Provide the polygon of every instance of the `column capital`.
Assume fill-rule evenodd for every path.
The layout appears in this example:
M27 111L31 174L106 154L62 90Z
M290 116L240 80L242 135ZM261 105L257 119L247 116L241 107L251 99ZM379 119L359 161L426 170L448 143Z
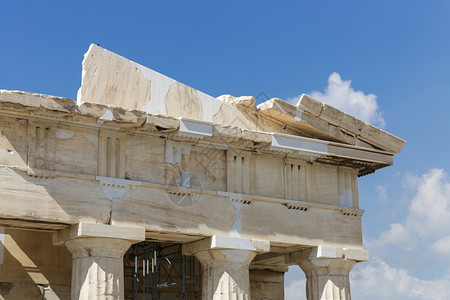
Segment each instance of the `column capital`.
M100 224L79 223L59 232L53 233L53 245L65 245L72 254L73 261L72 266L72 276L71 299L124 299L123 264L123 255L129 248L134 243L145 240L145 228L139 228L125 227Z
M145 228L131 227L127 227L112 225L100 224L82 223L73 225L69 228L53 233L53 245L64 245L67 241L75 239L86 238L108 238L115 239L126 240L133 244L145 240Z
M290 264L297 264L301 261L305 260L318 259L344 259L351 260L357 262L369 261L369 254L368 250L347 248L341 248L326 246L317 246L306 249L293 252L288 255L288 260Z
M220 300L229 299L233 299L250 300L249 265L257 253L264 253L270 250L270 241L224 236L212 236L212 237L183 245L183 255L194 255L198 258L202 265L203 273L203 278L202 295L204 299Z
M369 256L368 250L340 248L325 246L319 246L294 252L289 254L289 262L298 264L305 273L307 279L306 284L306 292L308 300L351 300L349 273L355 264L359 262L368 260Z
M261 240L244 238L224 236L220 236L214 235L214 236L197 241L186 244L183 245L182 250L184 255L194 255L199 252L203 251L212 250L242 250L251 251L255 253L264 253L270 251L270 242L266 240Z

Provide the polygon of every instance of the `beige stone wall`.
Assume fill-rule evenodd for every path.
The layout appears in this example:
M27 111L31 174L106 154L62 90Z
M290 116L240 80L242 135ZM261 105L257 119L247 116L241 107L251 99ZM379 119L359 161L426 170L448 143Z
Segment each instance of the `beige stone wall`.
M164 159L165 147L165 139L155 137L132 135L127 135L126 160L126 178L134 180L138 180L157 183L161 184L165 184L166 180L166 171Z
M227 191L227 161L226 152L223 150L215 149L211 146L197 147L191 149L189 161L190 172L192 177L191 180L191 186L194 188L210 190L223 191Z
M202 142L184 139L172 140L166 135L152 135L116 128L92 125L56 123L32 118L28 119L1 116L0 155L0 204L3 208L0 215L9 224L11 218L27 223L26 228L38 228L42 226L27 220L44 220L46 228L55 229L82 222L144 227L150 232L170 234L167 240L191 240L210 235L229 235L234 227L243 236L270 240L276 244L316 245L324 241L334 246L347 247L358 247L362 246L360 219L362 212L358 210L356 170L309 161L304 158L262 151L254 152L225 143ZM103 184L96 176L110 177L136 181L131 184L127 182ZM352 216L346 216L340 206L350 207ZM237 197L226 192L244 194ZM350 199L341 206L341 199Z
M54 162L54 169L57 171L69 172L79 174L96 175L97 171L98 153L98 129L78 127L59 125L56 129L55 135Z
M118 132L78 126L59 125L33 120L28 121L1 116L0 155L1 165L22 167L29 166L33 168L77 174L123 178L159 184L181 185L181 172L186 171L192 176L192 188L219 191L231 191L227 186L227 177L233 176L236 170L227 168L227 162L230 158L223 149L218 149L213 145L192 145L188 142L178 142L192 148L184 165L165 162L166 138L120 133L121 139L125 151L119 149L115 152L114 161L107 157L102 136L117 136ZM250 191L238 191L249 194L292 200L298 200L333 205L339 205L339 179L343 172L338 173L338 167L316 163L307 165L305 160L267 154L253 154L247 151L239 150L240 155L246 154L250 159L249 169L242 173L238 181L248 181ZM356 171L347 167L345 171L351 175L351 188L353 188L353 207L358 208ZM123 176L102 171L102 160L111 165L124 164ZM286 165L288 161L304 168L303 177L286 175ZM293 196L288 193L287 180L290 185L296 185L301 193L306 193L301 197Z
M250 290L251 300L277 300L284 299L284 272L275 271L269 270L256 270L250 269Z
M284 158L271 155L252 155L252 161L250 173L251 175L250 182L251 190L251 194L269 197L284 198L284 177L283 172L284 162Z
M2 116L0 119L0 125L1 129L0 134L0 164L9 166L26 167L28 162L27 159L27 120L12 117Z
M70 299L71 269L72 271L72 256L66 247L52 246L52 233L46 232L1 228L2 234L0 262L0 299L9 299L13 300L26 299Z

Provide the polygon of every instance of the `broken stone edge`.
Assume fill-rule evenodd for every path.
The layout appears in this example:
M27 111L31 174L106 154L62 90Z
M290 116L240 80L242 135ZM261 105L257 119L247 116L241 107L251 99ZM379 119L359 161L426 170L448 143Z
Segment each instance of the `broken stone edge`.
M278 120L284 121L288 120L290 127L305 127L320 137L327 140L345 141L346 143L357 146L359 141L370 144L394 154L398 154L406 144L406 141L387 132L370 124L360 120L329 105L321 102L303 93L298 102L295 106L277 98L271 99L258 105L257 108L263 114Z
M0 90L0 110L12 116L16 113L22 115L25 110L32 117L48 119L63 118L71 122L86 122L98 127L119 127L124 130L154 133L176 133L180 128L186 118L176 118L168 116L148 114L144 112L135 110L128 110L123 108L100 104L85 102L78 106L74 100L68 98L18 91ZM219 138L221 142L236 143L240 143L253 148L270 145L272 137L270 133L248 130L217 124L211 124L212 128L212 133L205 137L205 141L213 141Z
M221 144L226 143L237 147L255 151L266 151L273 152L272 146L274 135L281 134L241 129L241 128L185 118L177 118L161 115L154 115L135 110L129 110L119 107L108 105L85 102L80 105L68 98L18 91L0 90L0 112L9 116L23 117L24 111L28 113L31 118L54 120L61 120L61 118L70 123L76 123L101 128L114 128L129 133L139 133L157 135L164 135L174 140L201 142L211 142ZM359 175L364 175L391 164L391 161L381 161L373 165L362 169ZM361 150L388 156L393 154L385 151L361 147ZM276 103L293 110L295 107L281 100L271 99L271 103ZM245 105L253 106L254 102L251 98ZM184 128L188 122L193 129ZM202 132L208 125L210 129L206 132ZM338 145L347 147L343 142ZM326 159L325 155L320 159ZM356 146L346 145L352 147Z

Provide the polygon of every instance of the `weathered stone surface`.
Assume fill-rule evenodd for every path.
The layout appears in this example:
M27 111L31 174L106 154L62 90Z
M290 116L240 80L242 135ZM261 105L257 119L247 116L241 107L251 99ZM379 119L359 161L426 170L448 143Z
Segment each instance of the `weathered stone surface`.
M95 45L91 45L83 61L83 67L82 84L78 92L77 102L80 106L84 102L89 102L114 106L132 110L138 110L157 115L161 114L176 117L180 116L194 118L201 120L211 121L213 116L220 108L223 102L194 89L107 50Z
M277 300L284 299L284 272L275 271L269 270L252 270L251 268L250 273L250 282L251 300Z
M350 115L346 114L344 114L341 121L341 126L346 129L351 131L355 129L356 129L359 131L362 129L365 124L366 123Z
M133 227L128 227L114 226L102 224L80 223L64 230L54 233L53 236L52 241L54 245L61 245L70 240L82 238L102 238L121 239L130 241L130 243L135 243L141 241L145 239L145 231L143 228Z
M62 285L53 285L49 286L45 286L43 287L44 293L44 299L47 300L70 300L71 298L71 287L68 285L60 286Z
M243 144L249 147L254 148L260 148L265 147L271 144L272 138L270 134L262 132L249 130L243 130L237 127L226 126L214 124L213 127L213 137L217 139L222 142L239 145Z
M383 149L384 148L392 149L395 153L399 153L404 146L406 142L382 130L377 128L374 126L369 124L365 124L361 130L361 135L367 142L375 144L379 146Z
M214 115L212 119L214 123L228 126L237 127L244 129L253 130L257 130L258 120L255 112L250 112L243 108L238 106L232 105L225 103L227 105L223 105L218 112Z
M211 238L192 243L183 245L183 253L190 255L194 255L200 260L203 270L202 298L218 300L221 299L235 299L250 300L249 266L256 254L269 251L270 247L268 241L255 241L233 237L224 237L214 236Z
M311 259L309 260L303 260L298 263L299 265L305 273L307 279L306 282L306 292L307 300L351 300L349 272L355 264L355 261L343 259Z
M131 123L136 124L136 127L140 127L146 120L146 115L144 112L133 110L134 111L129 111L122 108L114 108L113 112L114 120L114 121L118 122Z
M47 228L55 228L83 221L129 225L137 224L157 232L166 232L178 236L180 231L192 235L192 239L211 234L228 234L235 223L236 210L228 201L224 202L218 192L228 192L227 175L233 172L248 179L246 196L253 205L241 207L241 232L251 236L264 237L264 230L268 219L279 234L272 236L275 243L288 243L292 241L314 245L318 235L324 241L344 247L361 246L360 212L350 223L339 208L338 167L324 163L307 164L305 160L287 148L281 152L272 148L272 135L265 132L212 124L212 137L204 140L184 138L181 143L194 149L190 155L183 156L187 163L183 166L165 162L166 140L177 135L180 120L164 116L147 115L145 123L135 133L126 131L129 126L139 126L133 110L127 124L124 117L120 123L114 120L98 124L98 119L104 115L109 108L105 105L82 103L77 114L87 117L72 123L72 119L61 118L54 122L34 118L28 122L28 110L23 110L20 118L2 117L2 156L4 167L0 175L3 179L0 191L6 209L1 211L2 218L24 218L22 225L29 228L36 228L37 224L31 224L32 219L47 222ZM140 187L124 183L123 198L110 200L104 192L107 188L94 177L100 174L101 156L111 156L109 162L125 162L122 178L144 182ZM382 166L392 163L391 156L342 147L338 144L328 144L327 153L341 157L354 157L368 163L374 161ZM100 144L99 136L119 138L124 147L113 158ZM243 164L237 164L237 170L228 169L227 149L234 149L237 157L246 161L245 174L241 173ZM182 172L190 173L191 188L180 188ZM320 230L331 216L337 225L328 231ZM300 166L302 171L291 176L286 173L287 166L291 168ZM175 207L173 202L176 197L189 206ZM334 205L334 210L323 209L320 205ZM314 228L297 233L293 228ZM308 203L317 203L320 207L309 209ZM172 194L174 190L186 196L169 194L168 185ZM288 201L295 200L306 201L295 205ZM358 200L354 199L353 208L358 209ZM336 237L342 235L348 236L345 241ZM298 218L298 213L305 214L306 218ZM40 210L36 203L42 204L45 209ZM10 193L10 189L16 189L19 193ZM357 190L353 190L353 197L357 197ZM293 227L286 227L284 222L290 223ZM298 208L308 209L299 213ZM3 223L10 225L12 221L8 220ZM359 175L356 168L354 176ZM105 125L112 127L106 130Z
M355 134L344 129L340 127L332 125L330 125L329 129L329 133L334 136L339 140L343 141L351 145L355 145L356 143L356 138L357 138Z
M20 91L16 91L0 90L0 103L6 107L21 109L25 109L32 110L41 109L70 114L76 112L76 103L72 99L68 98L45 95L26 92Z
M133 243L141 241L145 239L144 228L130 228L98 224L80 223L70 228L60 232L55 233L53 237L53 242L59 245L64 243L72 254L73 261L72 266L71 299L124 299L123 264L123 255Z
M24 283L20 282L16 283L8 282L0 282L0 299L3 300L18 299L16 300L35 299L44 299L44 292L43 287L32 283Z
M296 108L278 99L272 99L263 103L258 106L262 113L284 122L288 125L300 129L305 136L340 142L375 149L380 149L391 152L394 154L398 154L405 144L405 141L385 132L384 131L351 116L331 106L322 103L306 95L302 95ZM364 141L363 143L360 138Z
M26 167L27 163L28 149L27 126L27 121L25 120L12 117L5 117L0 118L0 164L5 166L6 165L20 167Z
M170 86L165 99L166 110L168 115L176 117L185 117L202 120L203 115L203 106L201 101L197 93L197 91L192 88L178 82Z
M279 121L283 124L283 130L278 129L272 131L276 132L303 136L313 138L321 138L327 140L335 140L335 138L331 138L329 134L329 123L326 121L316 117L311 112L299 110L294 106L289 104L279 99L271 99L263 103L262 103L257 106L261 113L263 115ZM284 131L288 129L291 131Z
M132 109L140 109L151 100L151 82L145 78L140 69L135 67L125 67L131 63L127 60L95 45L91 45L83 60L83 69L82 84L79 92L78 101L87 102L93 102L103 104L111 104L120 107Z
M273 98L269 100L258 105L258 109L264 110L271 109L276 113L281 114L279 113L286 115L286 117L296 117L297 115L297 108L294 106L278 98Z
M256 146L258 144L262 146L263 145L267 145L271 144L272 140L272 136L270 134L262 132L247 130L242 130L242 137L244 140L248 140L253 142Z
M69 251L64 247L59 247L52 245L52 234L49 232L23 230L4 228L0 228L0 251L2 259L0 269L0 299L70 299L71 265L71 256Z
M180 121L177 119L171 117L156 115L151 115L147 114L147 117L146 122L143 126L144 128L142 129L147 130L161 132L169 132L178 130L180 126Z
M369 252L366 250L355 248L339 248L327 246L318 246L297 251L290 253L288 259L292 262L297 262L302 260L315 259L325 259L332 258L352 260L352 261L359 262L367 261L369 258Z
M342 120L345 114L341 111L329 105L325 104L324 103L323 108L320 114L321 117L326 120L333 124L339 124Z
M131 241L109 238L78 238L66 242L66 245L72 254L73 258L72 273L72 283L71 281L72 290L71 295L72 299L124 299L123 266L123 255L131 245Z
M250 96L234 97L227 94L216 99L178 82L92 44L83 61L83 79L82 86L79 91L78 100L79 105L86 101L104 104L108 104L133 110L142 110L148 113L169 115L175 117L185 117L209 121L228 126L239 127L243 129L293 134L300 133L305 136L372 148L377 148L398 153L404 145L403 141L391 135L384 134L379 130L375 132L359 121L332 107L324 104L306 95L302 95L296 107L276 98L272 99L255 107L256 98ZM118 115L117 122L125 121L124 116ZM358 139L361 134L363 142ZM284 125L276 123L280 120Z
M222 125L214 124L213 127L213 136L226 142L230 142L235 141L242 139L242 131L239 127L235 127Z
M0 192L4 208L1 213L4 218L24 217L28 220L38 220L49 222L48 226L54 229L54 223L73 224L82 220L103 223L111 222L126 225L138 224L155 231L176 233L180 231L197 236L208 234L228 234L235 221L236 211L229 201L223 202L216 191L226 191L227 160L224 148L216 148L216 144L207 144L200 150L197 146L188 157L192 187L200 190L198 191L177 187L181 179L179 166L164 162L166 140L156 136L126 135L126 150L118 155L127 160L124 178L146 182L141 186L124 189L124 199L109 200L103 192L104 186L95 180L98 164L98 129L59 124L54 136L42 141L54 145L55 153L51 158L38 153L47 155L49 151L39 151L34 155L27 154L32 148L26 135L13 135L21 138L16 142L8 132L18 132L20 122L10 121L3 131L11 147L26 159L21 166L25 167L27 155L30 163L32 157L43 167L52 169L16 170L4 167L0 173L2 180ZM253 154L238 148L238 152L246 152L251 161L248 171L249 186L253 187L252 205L241 207L241 233L263 237L268 219L279 234L273 236L276 242L288 243L294 241L301 243L314 243L314 237L320 236L322 240L334 243L340 243L336 237L345 231L348 238L340 245L351 247L361 244L360 218L349 223L339 210L318 209L305 212L306 218L298 218L299 211L289 209L282 205L287 197L283 181L285 164L283 156L266 153ZM311 166L305 160L305 175L311 179L298 185L306 201L338 206L337 167L317 163ZM175 207L166 191L168 185L186 194L192 207ZM248 132L257 136L247 139L253 143L261 140L257 137L262 135L262 143L268 143L271 135L259 132ZM335 226L329 232L319 229L327 224L331 211ZM307 228L314 223L314 229L298 232L294 228ZM48 123L34 123L36 127L49 127ZM225 147L232 147L233 143L224 143ZM291 223L291 227L286 227L284 222ZM18 193L10 193L11 188ZM22 126L24 133L28 128Z
M49 300L70 300L71 298L70 285L51 285L53 286L45 285L39 285L32 283L22 283L0 282L0 300L26 300L30 299Z
M256 100L254 97L250 96L241 96L233 99L233 103L236 105L238 105L251 108L253 110L256 102Z
M104 105L92 103L88 103L84 102L78 108L81 115L84 116L95 118L99 124L111 122L124 123L130 124L134 127L140 127L146 122L147 116L144 112L133 110L128 110L118 107Z
M298 107L305 110L310 112L318 117L321 113L323 108L323 104L315 99L307 95L303 94L302 95L298 103L297 102L297 107Z
M105 114L108 110L108 106L106 105L94 103L85 102L78 106L78 109L81 115L98 119L105 115Z

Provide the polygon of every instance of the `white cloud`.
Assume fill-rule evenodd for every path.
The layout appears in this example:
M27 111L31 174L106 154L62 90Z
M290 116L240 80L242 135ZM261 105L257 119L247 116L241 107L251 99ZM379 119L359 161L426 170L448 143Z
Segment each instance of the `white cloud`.
M285 287L285 300L306 300L306 279L296 279L298 280L293 280L286 284Z
M388 200L387 190L387 186L383 185L378 185L376 188L376 189L378 193L378 199L383 202L384 202Z
M285 300L306 300L306 278L304 273L298 265L294 265L289 267L289 271L285 274Z
M405 173L407 174L403 177L402 184L402 188L415 191L418 185L420 178L417 176L410 173Z
M442 238L441 238L432 244L430 248L435 251L441 254L446 255L450 255L450 236L446 236Z
M414 236L409 233L402 224L396 223L390 224L390 230L381 233L379 238L376 244L378 246L384 246L392 244L393 245L397 245L407 248L405 249L410 249L416 244L416 240Z
M423 280L411 275L408 270L392 267L380 260L372 259L369 263L365 263L351 272L351 287L353 299L375 299L380 300L395 299L399 300L406 299L447 299L450 294L450 277L445 275L442 279L432 280Z
M446 173L441 169L433 169L421 177L417 189L417 193L412 200L409 210L409 215L406 221L406 225L411 232L415 233L424 240L437 239L445 236L450 235L450 182L448 182Z
M416 193L412 199L409 207L408 216L403 220L401 224L391 224L390 230L381 233L377 243L381 245L395 244L400 246L403 242L411 244L415 238L420 239L422 242L435 243L434 250L440 249L442 250L441 246L445 244L445 239L438 243L437 240L450 236L450 182L448 182L446 173L441 169L433 169L419 178L408 176L404 181L409 188L413 182L416 186ZM450 245L450 239L448 244Z
M329 77L328 81L328 85L323 92L317 91L312 91L311 96L320 101L328 104L347 113L364 121L384 128L385 124L385 121L379 108L376 100L377 96L373 94L366 94L361 91L355 91L351 86L351 80L342 80L340 74L334 71ZM299 97L287 100L294 105L298 102Z
M445 269L450 257L450 183L444 170L440 169L432 169L421 176L406 174L403 180L403 188L412 192L406 216L400 222L392 223L389 230L380 233L379 237L374 240L368 239L365 245L372 253L372 257L369 262L356 267L351 274L352 280L352 293L356 299L447 299L450 294L450 271ZM419 277L426 276L422 271L423 266L432 270L427 281ZM399 264L404 267L393 267Z

